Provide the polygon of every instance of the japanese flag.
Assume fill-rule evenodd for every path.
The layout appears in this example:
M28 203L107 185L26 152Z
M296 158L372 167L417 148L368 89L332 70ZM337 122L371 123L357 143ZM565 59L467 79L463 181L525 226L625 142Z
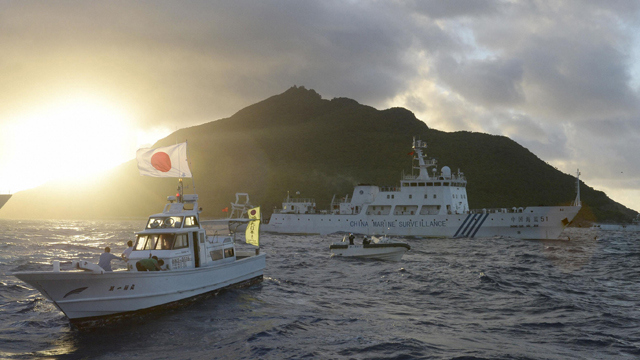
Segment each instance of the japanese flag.
M188 164L186 151L187 147L187 142L170 146L155 148L156 149L148 148L138 149L136 155L140 176L165 177L189 178L192 177Z

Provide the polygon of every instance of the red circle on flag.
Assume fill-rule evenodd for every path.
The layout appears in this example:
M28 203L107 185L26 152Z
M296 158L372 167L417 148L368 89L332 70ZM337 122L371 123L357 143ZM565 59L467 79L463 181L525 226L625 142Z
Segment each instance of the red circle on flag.
M251 210L250 215L252 215L252 216L256 214L256 210Z
M171 160L168 154L164 152L158 152L154 154L153 154L151 158L151 165L156 169L162 172L167 172L171 170Z

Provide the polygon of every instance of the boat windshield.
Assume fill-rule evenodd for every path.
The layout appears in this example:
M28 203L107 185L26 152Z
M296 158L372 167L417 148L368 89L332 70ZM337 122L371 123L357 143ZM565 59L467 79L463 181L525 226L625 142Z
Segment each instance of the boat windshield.
M173 216L169 217L150 217L146 229L161 228L181 228L183 221L183 216Z
M187 234L181 234L177 235L173 232L168 234L152 234L138 235L136 243L134 247L135 250L167 250L184 248L188 246Z

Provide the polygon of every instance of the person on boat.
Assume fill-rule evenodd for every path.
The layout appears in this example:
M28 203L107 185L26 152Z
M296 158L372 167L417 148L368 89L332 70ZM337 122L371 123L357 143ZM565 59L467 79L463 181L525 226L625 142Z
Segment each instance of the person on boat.
M363 239L363 245L369 245L371 241L370 241L366 235L365 235Z
M128 247L129 248L125 249L121 256L123 260L127 261L130 255L133 250L133 243L130 239L127 243Z
M355 237L351 232L349 235L349 241L350 245L354 245L354 241Z
M137 262L136 263L136 269L139 271L158 271L162 270L160 266L164 265L164 261L160 259L159 261L157 257L158 256L153 256L152 258L142 259Z
M117 256L110 253L110 247L105 247L105 251L101 254L98 265L103 269L106 271L113 271L110 264L111 260L116 259L122 259L118 257Z

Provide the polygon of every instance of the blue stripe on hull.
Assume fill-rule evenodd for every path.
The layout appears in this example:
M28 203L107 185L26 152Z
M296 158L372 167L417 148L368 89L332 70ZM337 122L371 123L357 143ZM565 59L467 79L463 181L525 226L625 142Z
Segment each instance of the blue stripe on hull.
M472 215L473 214L469 214L465 219L464 221L457 230L453 236L453 238L457 238L460 231L465 225Z
M472 235L471 234L470 238L474 238L476 234L480 228L487 218L488 218L489 214L485 214L481 221L479 223Z

